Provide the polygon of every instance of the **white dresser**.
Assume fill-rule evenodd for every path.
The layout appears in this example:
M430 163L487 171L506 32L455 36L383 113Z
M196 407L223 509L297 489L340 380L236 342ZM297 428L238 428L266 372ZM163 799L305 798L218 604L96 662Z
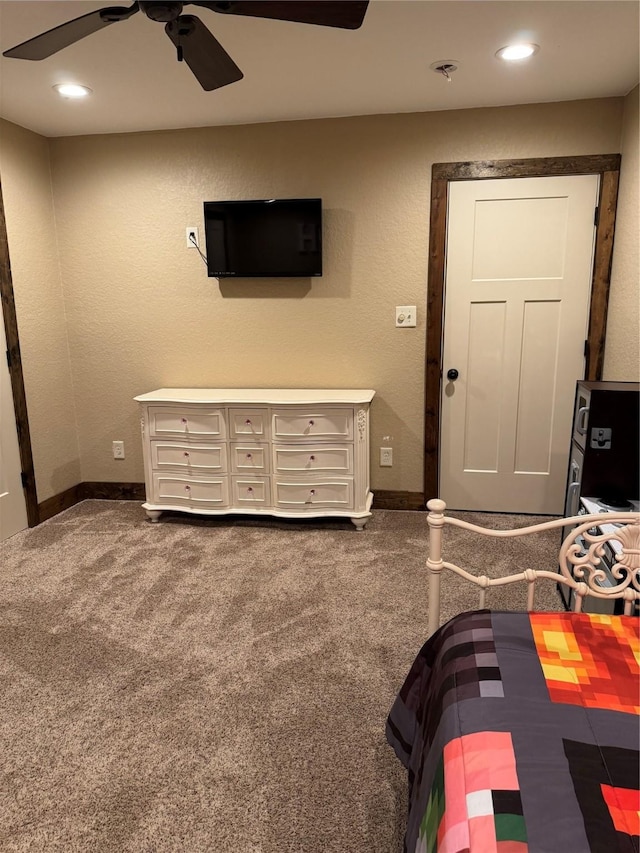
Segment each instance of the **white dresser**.
M143 506L152 521L157 521L164 509L211 515L235 513L281 516L290 518L336 516L349 518L360 531L370 516L373 496L370 490L369 457L369 412L374 390L281 389L191 389L171 388L157 390L135 397L140 404L147 501Z

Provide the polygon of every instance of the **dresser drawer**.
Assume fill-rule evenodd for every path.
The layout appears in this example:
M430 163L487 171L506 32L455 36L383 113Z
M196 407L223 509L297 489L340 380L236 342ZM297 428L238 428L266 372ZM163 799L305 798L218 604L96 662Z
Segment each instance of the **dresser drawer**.
M183 504L190 507L212 508L228 505L228 477L210 477L197 479L188 477L172 476L168 474L154 473L152 478L153 492L150 502L159 504L178 505Z
M243 473L247 474L252 472L265 474L269 472L269 446L266 444L253 444L249 443L232 443L230 446L231 470L235 473Z
M353 411L349 409L299 410L273 410L272 414L273 434L273 441L285 441L315 439L338 440L353 440Z
M270 506L270 485L269 478L242 476L234 476L232 479L232 502L234 506L245 508Z
M163 407L152 407L148 409L149 425L149 432L151 436L162 437L172 435L180 435L186 437L192 437L214 436L224 440L226 434L224 414L223 410L202 408L189 410L183 408Z
M332 508L338 510L347 510L353 508L353 481L348 479L342 480L335 480L305 481L274 478L274 505L282 509L308 511L314 507L323 508Z
M151 441L151 459L153 470L177 469L185 473L189 472L193 474L223 473L227 472L226 444L212 445L172 443L160 441Z
M266 440L267 432L268 413L266 409L244 409L229 408L229 429L231 438L239 438L246 439L252 437L259 441Z
M297 473L327 473L349 475L353 473L353 450L351 445L338 446L288 445L274 445L273 449L274 465L274 472Z

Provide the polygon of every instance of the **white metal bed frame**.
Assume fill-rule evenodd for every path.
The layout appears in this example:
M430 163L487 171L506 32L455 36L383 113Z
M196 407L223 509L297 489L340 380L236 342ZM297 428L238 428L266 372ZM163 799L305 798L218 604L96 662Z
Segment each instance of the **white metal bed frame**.
M640 600L640 513L628 512L583 515L557 519L521 528L502 530L489 529L445 515L446 503L439 499L428 500L429 552L427 566L429 575L428 630L429 637L440 625L440 590L442 569L447 569L479 587L479 609L485 608L487 588L525 581L529 584L527 592L527 610L534 610L535 586L538 579L550 580L575 590L575 612L581 612L585 597L624 600L624 613L629 615ZM515 574L497 578L473 574L455 564L442 560L442 541L443 529L447 524L493 538L509 538L535 534L542 531L571 527L571 531L563 540L559 550L557 571L527 568ZM604 552L604 543L616 539L622 547L610 572L618 583L612 587L603 587L598 583L606 577L604 571L598 567ZM612 531L595 533L593 528L602 524L605 517L607 525L617 525ZM579 537L588 545L587 549L576 542Z

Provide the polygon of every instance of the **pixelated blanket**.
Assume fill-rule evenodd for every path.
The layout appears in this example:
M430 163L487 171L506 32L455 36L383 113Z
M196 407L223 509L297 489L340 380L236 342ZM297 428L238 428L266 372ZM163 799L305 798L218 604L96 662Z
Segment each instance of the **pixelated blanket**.
M433 635L421 649L387 719L387 739L408 771L410 794L405 847L411 853L588 853L638 853L640 829L639 760L640 663L639 620L633 617L567 613L510 613L484 610L458 615Z

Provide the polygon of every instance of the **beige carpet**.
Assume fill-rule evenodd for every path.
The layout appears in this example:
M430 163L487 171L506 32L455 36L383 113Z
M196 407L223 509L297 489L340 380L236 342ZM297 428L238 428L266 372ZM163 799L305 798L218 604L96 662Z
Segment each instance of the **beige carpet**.
M0 546L0 851L103 853L186 851L190 853L397 853L401 850L407 793L405 773L384 740L385 718L395 695L426 634L426 514L377 510L363 534L348 522L294 523L237 519L191 520L175 517L152 526L137 503L86 501L32 530L18 534ZM542 538L538 555L525 552L515 543L501 542L499 560L484 539L477 566L501 573L513 565L553 567L559 533ZM476 599L452 577L443 582L444 617L476 606ZM475 555L469 534L452 531L445 557ZM523 517L475 515L474 520L502 527L530 523ZM509 589L492 606L521 606L523 594ZM541 605L558 609L557 592L550 585Z

